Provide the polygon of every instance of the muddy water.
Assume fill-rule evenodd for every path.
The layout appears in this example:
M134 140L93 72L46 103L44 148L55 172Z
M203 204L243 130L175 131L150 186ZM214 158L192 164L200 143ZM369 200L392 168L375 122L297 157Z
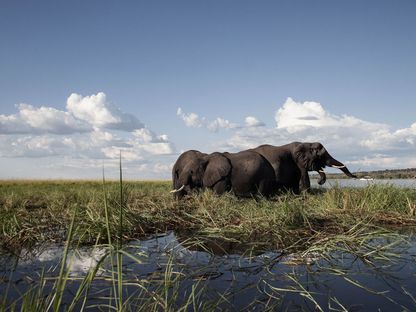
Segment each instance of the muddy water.
M341 309L341 305L350 311L379 311L416 310L416 260L416 237L410 234L407 239L391 249L390 260L380 259L371 255L365 258L359 258L347 252L339 251L328 254L325 258L315 253L304 256L300 253L284 255L279 252L260 252L242 255L240 246L230 243L207 246L217 254L209 253L196 246L186 248L186 242L171 232L165 235L131 243L127 249L137 260L125 257L123 261L124 280L131 282L130 286L125 286L126 297L138 289L131 285L146 280L153 281L146 286L150 289L156 289L159 282L164 279L164 272L170 267L181 276L177 284L179 291L177 299L178 305L195 284L204 288L203 300L219 300L220 293L227 298L227 302L221 302L218 308L239 311L245 309L262 311L264 307L272 303L277 305L276 309L286 309L290 311L315 310L315 300L323 310ZM59 264L63 250L62 246L50 245L31 253L23 250L19 256L3 254L0 259L0 293L4 295L8 287L8 302L18 299L20 295L36 283L42 270L46 276L56 276L59 271ZM104 247L80 249L70 254L68 266L72 278L84 276L88 270L96 265L106 252ZM108 259L99 270L91 291L87 304L107 304L109 299L99 299L111 294L112 283L103 279L112 275L108 272L111 266ZM74 280L69 283L64 296L64 303L70 303L80 281ZM374 245L383 246L389 245L389 240L379 238L373 241ZM47 281L44 292L50 291L52 283Z

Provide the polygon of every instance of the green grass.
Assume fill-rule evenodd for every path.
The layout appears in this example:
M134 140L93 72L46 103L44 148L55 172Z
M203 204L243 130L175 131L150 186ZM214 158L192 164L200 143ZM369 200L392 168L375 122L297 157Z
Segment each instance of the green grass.
M120 173L120 181L115 182L81 181L0 181L0 248L11 250L49 242L65 242L65 250L58 275L52 281L52 290L45 295L45 286L48 282L42 274L39 282L8 307L7 297L0 297L0 311L13 310L18 302L23 310L36 311L62 311L62 297L66 286L71 280L67 268L69 249L85 245L96 246L107 250L95 267L91 268L79 283L71 303L64 308L70 312L85 307L90 289L97 277L97 273L107 258L112 264L103 278L110 282L111 294L107 299L107 305L99 306L105 310L126 311L161 311L216 310L219 304L227 304L227 294L210 299L205 297L205 286L201 280L194 283L188 293L180 295L180 286L184 276L174 265L175 258L170 258L161 276L156 275L143 280L125 280L122 264L122 255L140 263L139 258L123 249L126 241L151 234L172 230L188 239L184 244L204 248L209 251L206 242L236 242L245 246L243 251L249 256L254 248L301 252L300 258L317 253L324 257L334 250L349 252L369 263L376 259L390 260L389 248L401 239L399 235L385 229L386 226L416 225L415 209L416 203L416 190L399 188L389 185L361 188L334 188L322 191L318 190L299 196L288 194L269 199L239 199L229 194L217 196L208 191L190 197L181 201L175 201L169 193L171 182L125 182ZM313 294L307 292L296 279L291 278L295 288L271 290L297 292L315 304ZM380 247L369 244L374 237L397 237L392 244ZM271 296L263 308L271 311L279 307L280 301ZM133 293L124 297L123 288L128 285L137 290Z
M299 239L320 233L324 235L342 234L357 224L369 226L390 226L416 225L415 209L416 203L416 190L399 188L389 185L374 185L363 188L334 188L322 191L317 189L310 194L298 196L288 194L269 199L239 199L231 195L216 196L208 191L202 193L181 201L174 200L169 192L171 182L124 182L122 192L119 182L106 182L104 190L102 182L95 181L83 182L66 181L30 182L2 181L0 185L0 241L3 248L13 248L17 246L27 246L48 241L61 241L65 239L74 209L79 207L75 222L77 228L76 239L81 244L94 244L98 237L100 243L119 242L120 234L127 240L170 230L191 235L236 239L247 242L259 242L280 248L288 245ZM120 207L124 207L124 212L120 215ZM122 220L122 232L119 225ZM105 200L102 192L106 193Z

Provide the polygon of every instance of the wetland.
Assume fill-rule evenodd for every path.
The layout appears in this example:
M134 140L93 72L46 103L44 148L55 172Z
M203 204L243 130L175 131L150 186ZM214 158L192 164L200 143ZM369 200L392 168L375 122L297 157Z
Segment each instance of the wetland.
M290 311L315 310L321 311L414 310L416 306L415 263L416 252L415 225L416 190L410 184L378 183L350 186L333 183L324 188L314 187L310 194L299 195L287 194L268 199L238 199L231 195L217 196L207 191L182 201L172 200L169 182L89 181L1 181L0 186L1 249L0 292L1 310L114 310L133 311L142 310L171 311L220 310L242 311L286 310Z

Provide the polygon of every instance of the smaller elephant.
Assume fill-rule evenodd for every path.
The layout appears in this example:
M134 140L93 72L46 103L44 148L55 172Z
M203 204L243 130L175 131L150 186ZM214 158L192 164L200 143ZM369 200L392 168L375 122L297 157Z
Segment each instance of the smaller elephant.
M270 164L264 157L257 153L252 151L245 151L237 153L220 153L216 152L208 155L200 155L189 160L180 173L178 178L174 184L174 190L172 191L178 199L197 190L207 188L211 189L217 194L222 194L230 191L239 197L250 197L259 194L266 196L272 195L275 189L275 177L273 168Z
M262 145L253 150L264 156L270 163L273 167L275 172L277 187L282 190L288 190L298 194L302 191L310 189L310 181L308 171L317 171L320 176L319 184L323 184L326 180L326 176L323 169L327 166L339 169L352 178L357 178L348 169L345 165L332 157L321 143L317 142L312 143L292 142L292 143L280 146Z
M188 150L180 155L174 165L172 171L172 179L173 189L175 190L179 189L182 185L179 181L179 178L184 168L188 163L201 157L207 156L207 154L201 152L196 150ZM179 193L178 192L174 194L177 197Z

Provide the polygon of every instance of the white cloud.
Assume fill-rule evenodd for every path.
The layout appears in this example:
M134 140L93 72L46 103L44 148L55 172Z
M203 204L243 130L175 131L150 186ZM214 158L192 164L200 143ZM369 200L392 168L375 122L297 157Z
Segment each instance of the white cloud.
M0 157L8 157L12 158L17 157L29 157L33 158L57 155L61 152L63 152L72 146L72 141L68 138L61 139L50 135L48 136L0 136Z
M98 94L82 97L84 96L74 93L72 93L67 100L67 110L77 118L86 122L96 127L114 129L126 131L132 131L143 127L144 126L135 116L121 112L120 110L114 107L107 101L106 96L103 92L96 93Z
M207 128L211 131L216 132L220 129L234 129L238 127L238 125L234 123L232 123L228 120L219 117L214 120L210 122L207 124Z
M158 155L172 155L175 151L175 147L169 140L167 134L158 135L146 128L135 130L129 138L124 141L124 145L118 144L115 145L112 137L107 139L114 144L103 144L101 150L107 158L118 159L121 150L122 158L128 161L136 161L146 159Z
M154 163L159 156L171 155L175 152L175 148L166 134L157 134L147 128L133 115L124 113L109 104L104 93L101 92L95 95L83 96L73 93L68 97L66 110L62 111L52 107L43 107L37 108L31 105L25 104L17 105L18 113L11 115L0 115L0 156L4 159L25 159L29 163L31 158L37 158L36 162L40 162L39 158L47 159L58 158L66 159L45 165L43 161L43 166L53 177L70 170L72 176L77 165L80 171L90 167L90 172L96 169L96 165L108 160L112 161L118 159L121 150L123 162L139 165L144 165L151 170L160 170L160 167L152 167L146 162ZM58 173L51 173L56 169Z
M144 158L142 156L131 148L119 147L111 146L113 147L105 147L100 150L104 153L104 154L106 158L115 159L119 159L121 152L122 159L126 161L136 161L141 160Z
M21 104L17 106L19 111L17 114L9 115L0 115L0 134L29 134L27 133L38 134L48 133L57 134L69 134L79 132L84 132L91 131L92 127L87 123L74 117L71 113L58 110L51 107L44 107L44 106L37 108L27 104Z
M103 159L107 158L114 159L118 158L121 149L123 157L126 161L136 161L154 155L160 155L173 154L175 151L175 147L169 140L168 135L157 135L148 129L144 128L129 134L125 137L121 137L113 133L97 129L90 133L80 134L64 137L57 135L46 135L38 136L24 135L0 136L0 157L47 157L53 155L70 155L75 158L80 158Z
M371 122L348 115L336 115L326 110L320 103L312 101L298 102L289 97L281 107L276 108L275 115L275 128L266 127L264 123L251 116L246 117L243 126L232 123L223 117L210 122L196 114L192 124L184 119L192 114L185 114L182 109L178 109L178 114L185 122L189 126L205 127L212 131L217 131L221 129L232 129L231 136L219 143L214 143L210 150L231 151L237 151L255 147L262 144L282 145L295 141L313 142L318 141L324 144L333 156L348 164L361 168L361 166L379 168L396 166L397 168L410 166L413 162L405 156L416 153L416 122L407 128L395 130L390 126L386 124ZM357 164L361 159L362 165Z
M182 108L179 107L177 110L177 116L178 116L184 121L186 126L189 127L199 128L202 127L205 122L205 119L201 119L197 114L193 113L188 113L188 114L183 112Z
M245 119L245 126L248 127L256 127L265 126L265 124L261 121L260 121L255 117L251 116L247 116Z
M177 157L174 145L166 134L156 134L140 122L135 116L121 112L109 104L104 93L94 95L84 96L73 94L68 98L66 111L44 106L38 108L27 104L17 105L18 112L11 115L0 115L0 155L3 163L10 163L13 159L20 164L13 169L7 165L1 174L5 177L27 177L30 159L37 158L31 162L37 177L52 178L76 177L100 176L103 162L111 176L117 177L117 162L121 151L124 166L129 169L125 173L133 179L152 178L170 178L171 168ZM210 131L229 130L222 142L206 142L207 148L211 145L210 150L235 151L251 148L263 144L281 145L294 141L321 141L333 156L348 165L351 170L362 170L416 167L416 123L401 129L395 129L385 124L369 122L352 116L332 114L319 103L311 101L301 103L289 98L280 106L275 109L275 125L268 127L254 116L248 115L240 124L234 123L225 118L220 117L210 120L195 113L186 113L179 107L176 115L181 118L187 127L202 128ZM186 150L196 146L180 146Z
M226 129L228 130L233 129L237 129L243 127L235 123L231 122L225 118L219 117L215 119L210 121L203 117L199 117L199 115L193 112L189 113L184 113L180 106L177 110L177 114L184 122L187 127L200 128L202 127L207 129L212 132L217 132L221 129ZM265 124L258 120L254 117L250 116L245 118L246 127L252 127L261 126Z
M125 113L114 107L107 101L106 95L102 92L89 96L83 96L75 93L71 94L67 100L66 111L59 110L52 107L48 107L42 106L38 108L28 104L21 104L17 105L18 113L10 115L0 115L0 134L44 134L48 133L53 134L68 134L90 132L94 128L120 130L123 131L131 131L145 127L135 116Z
M157 173L165 174L166 172L170 173L172 170L174 164L172 163L156 163L155 165L154 163L153 170L156 174Z
M170 154L174 153L175 149L173 145L169 140L167 134L157 135L147 128L142 128L144 129L136 130L133 134L133 138L127 142L131 145L133 149L141 151L146 154L155 155L159 155Z
M295 141L313 142L318 141L324 144L332 155L345 163L361 169L376 168L397 168L410 167L416 163L407 155L414 155L416 151L416 122L407 128L392 130L390 126L385 124L369 122L352 116L331 114L318 102L297 102L289 97L282 106L276 110L275 116L276 124L275 128L260 127L255 130L244 128L240 128L232 134L230 138L224 141L216 148L222 150L229 150L236 151L255 147L262 144L282 145ZM250 123L246 120L246 125Z
M388 130L388 126L382 124L367 122L348 115L338 116L330 113L325 110L320 103L308 101L304 102L296 102L291 98L289 97L280 109L278 109L275 115L276 127L279 129L284 129L291 133L298 132L307 129L316 129L323 128L327 129L334 128L364 128L368 131L373 131Z

